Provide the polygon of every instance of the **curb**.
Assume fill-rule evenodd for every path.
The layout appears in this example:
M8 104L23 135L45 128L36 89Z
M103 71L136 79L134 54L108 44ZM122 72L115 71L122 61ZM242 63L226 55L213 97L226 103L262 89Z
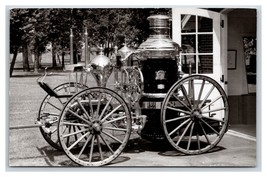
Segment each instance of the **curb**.
M256 137L252 136L242 133L232 130L228 130L226 133L226 134L234 136L248 140L256 142Z

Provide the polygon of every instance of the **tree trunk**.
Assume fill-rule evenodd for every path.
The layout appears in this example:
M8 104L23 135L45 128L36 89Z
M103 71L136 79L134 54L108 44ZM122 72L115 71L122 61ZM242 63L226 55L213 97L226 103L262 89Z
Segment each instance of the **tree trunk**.
M28 60L28 66L27 71L30 71L31 67L30 69L30 63L33 63L32 56L31 48L30 44L27 44L27 48Z
M56 68L57 65L56 60L56 50L54 45L52 42L52 68Z
M58 63L61 64L60 57L58 53L56 54L58 61Z
M14 67L18 52L19 47L17 46L16 46L14 51L12 60L10 66L10 77L12 77L12 72L13 74Z
M37 51L39 50L35 51L34 56L34 73L38 73L38 70L40 66L39 62L40 64L39 60L40 56L39 58L39 51Z
M23 71L29 71L30 70L29 68L29 64L28 55L29 57L28 52L28 44L24 44L26 45L23 45Z
M64 69L65 62L64 57L65 56L65 52L62 52L62 69Z

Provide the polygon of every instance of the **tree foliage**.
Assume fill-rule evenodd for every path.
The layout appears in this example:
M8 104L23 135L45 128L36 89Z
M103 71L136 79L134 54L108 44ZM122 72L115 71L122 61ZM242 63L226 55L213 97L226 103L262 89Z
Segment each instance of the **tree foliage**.
M32 8L25 9L10 9L10 53L17 53L21 47L29 47L29 52L33 53L35 57L35 69L38 69L41 55L45 51L45 47L50 43L52 44L52 50L57 53L61 53L63 57L65 52L70 50L70 29L73 29L74 39L74 50L79 51L84 41L84 27L87 27L88 31L88 44L91 46L105 45L107 49L107 55L116 44L120 48L126 42L131 47L136 47L147 38L149 34L147 16L154 14L166 14L170 15L170 9L166 9L120 8L107 9L101 8L93 8L89 9L81 8L48 8L50 9ZM11 66L9 70L13 69Z

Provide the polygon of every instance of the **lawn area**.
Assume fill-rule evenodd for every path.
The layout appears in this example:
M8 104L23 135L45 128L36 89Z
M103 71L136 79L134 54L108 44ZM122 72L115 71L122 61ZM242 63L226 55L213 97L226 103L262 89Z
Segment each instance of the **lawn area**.
M41 58L41 67L51 67L52 65L52 56L51 52L50 52L43 54ZM14 69L23 69L23 60L22 53L18 53L15 64ZM29 60L29 65L31 70L33 69L34 59L34 55L32 55L32 60ZM69 59L70 59L69 55L66 55L65 58L65 63L69 63ZM62 64L61 56L59 60L57 60L57 64L60 68L61 66L61 62ZM13 54L10 54L10 63L11 63L13 56Z
M44 53L41 58L41 63L40 63L42 68L48 67L52 67L52 53L50 52L46 52L48 53ZM23 60L22 53L18 53L15 64L14 69L17 70L22 70L23 68ZM56 61L57 63L57 68L61 68L62 66L62 59L60 55L58 60L58 57ZM30 69L33 70L34 64L34 57L32 54L32 60L29 61ZM70 62L70 55L65 55L64 60L65 58L65 64L69 64ZM82 53L81 62L82 63L84 63L85 59L84 57L84 53ZM13 54L10 54L10 58L9 59L10 63L11 63L13 56ZM90 54L90 57L91 59L95 57L95 55Z

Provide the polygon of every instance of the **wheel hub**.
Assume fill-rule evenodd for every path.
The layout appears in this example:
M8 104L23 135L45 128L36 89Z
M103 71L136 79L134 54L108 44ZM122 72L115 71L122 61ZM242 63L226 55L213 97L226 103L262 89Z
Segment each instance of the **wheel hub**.
M194 109L191 113L191 118L194 119L202 119L202 115L201 110L197 109Z
M102 130L102 123L98 120L94 120L90 126L91 128L91 132L94 134L100 134Z

